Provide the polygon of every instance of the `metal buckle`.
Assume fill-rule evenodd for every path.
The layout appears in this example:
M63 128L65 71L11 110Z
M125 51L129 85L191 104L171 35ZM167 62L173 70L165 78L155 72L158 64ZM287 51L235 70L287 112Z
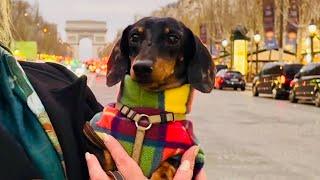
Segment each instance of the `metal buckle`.
M152 124L149 119L149 116L145 114L139 114L139 116L140 116L138 121L135 121L135 126L136 124L137 129L145 131L150 129L152 125ZM140 119L141 121L144 117L148 122L149 123L147 127L141 126L139 125Z
M176 122L175 121L175 117L173 112L171 112L167 114L170 114L172 119L168 121Z

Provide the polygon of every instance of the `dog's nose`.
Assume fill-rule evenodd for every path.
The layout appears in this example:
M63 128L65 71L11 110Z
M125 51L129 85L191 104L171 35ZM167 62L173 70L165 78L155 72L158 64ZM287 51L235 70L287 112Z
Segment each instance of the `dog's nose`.
M142 61L137 61L135 64L134 62L133 69L136 75L148 75L152 73L153 67L152 69L153 62L150 60L140 60Z

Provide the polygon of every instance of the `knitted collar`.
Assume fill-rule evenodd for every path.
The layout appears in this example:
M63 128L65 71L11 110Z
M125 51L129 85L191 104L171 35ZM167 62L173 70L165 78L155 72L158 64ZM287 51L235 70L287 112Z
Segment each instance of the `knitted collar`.
M191 108L192 100L193 90L189 84L186 84L177 88L170 89L159 92L152 92L144 90L137 82L133 81L129 75L126 75L124 79L121 84L120 92L119 92L117 101L123 104L132 108L137 108L142 107L158 109L163 111L182 114L186 114L190 112Z

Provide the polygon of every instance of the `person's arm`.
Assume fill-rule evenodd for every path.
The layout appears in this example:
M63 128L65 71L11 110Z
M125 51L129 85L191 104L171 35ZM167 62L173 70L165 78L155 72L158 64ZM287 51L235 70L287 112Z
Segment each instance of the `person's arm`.
M122 147L120 143L110 135L105 135L104 142L114 160L118 170L125 179L132 180L136 180L147 179L138 165L127 153ZM196 155L198 151L198 146L193 146L186 151L182 157L181 164L177 171L176 175L175 175L174 179L183 179L185 180L192 179L195 160ZM90 178L92 180L109 180L111 179L104 171L100 165L96 157L90 153L86 153L86 157ZM198 175L196 179L207 179L204 170L202 169Z

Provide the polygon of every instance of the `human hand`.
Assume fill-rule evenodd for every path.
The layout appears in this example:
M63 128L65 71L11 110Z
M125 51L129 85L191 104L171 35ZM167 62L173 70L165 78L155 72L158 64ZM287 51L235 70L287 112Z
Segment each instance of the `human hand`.
M103 139L105 144L109 151L115 163L118 170L121 174L123 177L123 179L130 180L136 180L134 179L140 180L147 179L144 175L141 169L138 165L127 153L116 139L109 135L105 134L104 139ZM110 180L113 178L110 178L102 168L97 159L96 156L87 152L85 155L88 167L89 175L91 180Z
M122 147L120 143L116 139L109 135L105 135L104 142L110 153L116 165L118 170L125 180L138 180L147 179L138 165L127 153ZM182 157L181 164L177 171L176 175L175 175L174 179L178 180L179 179L192 179L193 173L193 169L196 155L198 151L198 146L193 146L186 151ZM88 167L90 179L93 180L111 180L111 179L102 168L99 163L99 162L95 156L89 153L86 153L86 159ZM203 170L201 170L196 179L202 180L206 178L205 174Z
M174 180L182 180L180 179L186 180L190 179L191 180L193 176L194 165L195 163L195 159L199 151L199 147L197 146L193 146L187 150L183 155L181 161L181 163L174 177ZM203 167L198 174L196 178L196 180L207 180L206 175Z

